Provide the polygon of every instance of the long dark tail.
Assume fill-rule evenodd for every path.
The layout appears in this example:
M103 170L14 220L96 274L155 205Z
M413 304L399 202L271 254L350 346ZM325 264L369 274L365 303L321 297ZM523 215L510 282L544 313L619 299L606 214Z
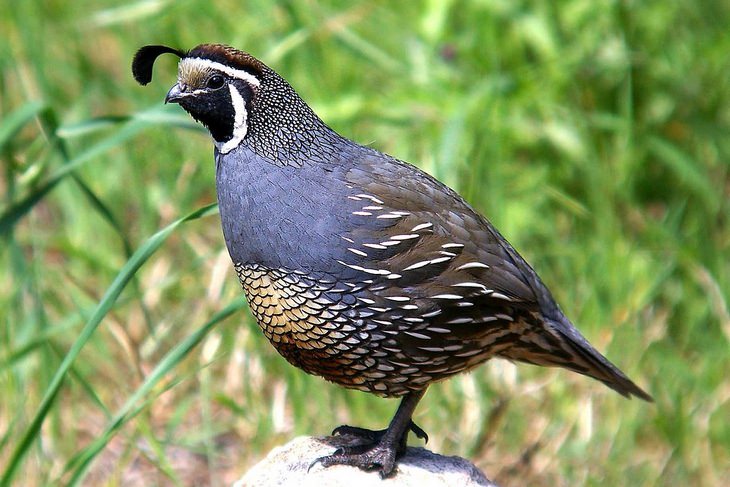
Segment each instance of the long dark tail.
M652 397L628 378L625 374L594 348L566 318L562 317L560 321L545 318L540 324L529 326L514 346L502 353L504 357L511 359L543 366L556 366L565 368L596 379L626 397L634 396L653 403Z

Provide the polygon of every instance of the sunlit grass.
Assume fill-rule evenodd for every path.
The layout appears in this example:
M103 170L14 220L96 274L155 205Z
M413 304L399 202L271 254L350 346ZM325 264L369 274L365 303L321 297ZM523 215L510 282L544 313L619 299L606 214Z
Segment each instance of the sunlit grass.
M730 476L730 310L730 232L728 224L730 134L730 12L723 2L678 3L552 2L313 2L191 2L137 2L121 7L112 2L17 2L0 14L0 161L0 399L0 476L4 483L120 485L138 480L148 484L228 484L274 446L300 434L324 434L342 422L383 427L397 403L342 389L292 368L276 354L250 318L225 252L217 215L175 223L215 202L212 148L206 134L175 108L160 105L174 77L174 61L160 59L152 85L142 89L132 80L129 66L135 49L150 42L187 47L216 40L249 50L283 74L327 122L349 137L415 163L454 187L490 219L537 269L567 313L593 343L655 397L655 405L625 400L596 382L568 372L493 362L473 373L432 387L415 415L435 451L466 456L503 485L718 485Z

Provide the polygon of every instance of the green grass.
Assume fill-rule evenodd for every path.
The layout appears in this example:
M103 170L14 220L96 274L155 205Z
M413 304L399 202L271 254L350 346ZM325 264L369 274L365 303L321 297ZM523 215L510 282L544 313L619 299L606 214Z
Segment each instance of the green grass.
M83 1L18 2L0 11L0 267L0 485L228 484L273 447L299 434L324 434L343 421L376 427L386 424L397 403L336 387L292 368L266 342L247 311L225 250L217 216L205 207L215 201L212 147L207 135L176 107L161 106L164 94L174 80L175 60L161 58L150 87L138 87L129 72L132 54L143 44L163 43L188 49L201 42L225 42L252 52L284 75L325 120L343 134L418 165L454 187L489 218L537 269L568 315L600 350L655 396L655 404L626 400L596 382L574 374L495 361L470 374L433 386L415 414L436 452L466 456L502 485L719 485L730 477L730 310L730 34L730 8L726 2L462 1L382 2L288 1L272 7L270 2L139 1L131 4Z

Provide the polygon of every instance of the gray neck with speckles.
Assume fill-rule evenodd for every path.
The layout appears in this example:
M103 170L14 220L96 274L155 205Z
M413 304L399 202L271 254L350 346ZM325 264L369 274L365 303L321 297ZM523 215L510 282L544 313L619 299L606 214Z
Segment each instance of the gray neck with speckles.
M341 148L342 144L351 144L349 140L343 138L324 123L284 79L268 68L262 78L259 95L254 98L249 115L247 135L241 144L254 153L279 165L288 166L302 166L311 162L326 162L334 158Z

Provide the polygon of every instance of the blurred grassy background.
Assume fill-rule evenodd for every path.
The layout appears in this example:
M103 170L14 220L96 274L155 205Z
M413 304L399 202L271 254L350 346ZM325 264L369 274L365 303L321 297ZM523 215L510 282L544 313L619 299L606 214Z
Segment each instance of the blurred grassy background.
M228 484L274 446L302 434L324 434L343 421L377 428L386 424L397 403L338 388L288 366L267 343L244 308L239 287L227 257L216 214L169 227L172 222L215 201L212 143L176 106L164 107L161 100L175 78L175 59L160 58L152 85L139 88L129 74L132 55L142 44L161 43L187 48L202 42L224 42L249 51L282 73L327 122L349 137L415 163L457 189L489 218L538 270L566 312L593 343L657 399L655 405L626 400L596 382L574 374L494 361L473 373L432 387L415 415L437 452L467 456L502 485L719 485L730 478L730 332L729 295L730 4L722 1L413 1L242 1L152 0L127 3L104 0L16 2L0 1L0 161L0 483L24 485L207 485Z

